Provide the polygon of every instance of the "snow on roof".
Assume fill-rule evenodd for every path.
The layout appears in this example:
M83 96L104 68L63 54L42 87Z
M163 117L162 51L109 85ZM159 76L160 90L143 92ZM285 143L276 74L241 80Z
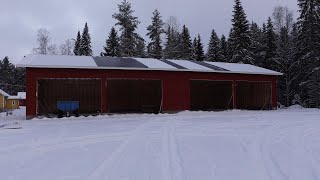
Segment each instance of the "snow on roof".
M223 68L230 71L235 72L251 74L258 74L275 75L282 75L282 73L281 73L267 69L256 66L255 66L248 64L231 63L215 62L205 62L222 68Z
M97 67L96 63L93 61L92 57L86 56L74 56L54 55L29 55L22 59L23 60L16 65L19 67L50 67L61 68L65 68L90 67Z
M173 63L177 64L185 68L190 70L205 71L212 71L212 69L206 67L195 63L191 61L183 60L167 60Z
M0 94L6 97L9 97L10 95L1 89L0 90Z
M154 70L177 71L207 72L223 73L244 74L274 75L275 76L282 75L281 73L270 70L247 64L222 63L218 62L208 62L206 61L202 62L183 60L170 60L164 59L160 60L154 59L132 58L104 57L76 56L45 55L27 55L21 62L17 64L17 67L45 68L65 68L88 69L110 69L133 70Z
M6 99L11 100L20 100L21 98L17 96L10 96Z
M19 99L26 99L26 92L18 92L17 96L21 98Z
M136 60L148 67L154 69L178 69L162 61L156 59L144 58L133 58Z

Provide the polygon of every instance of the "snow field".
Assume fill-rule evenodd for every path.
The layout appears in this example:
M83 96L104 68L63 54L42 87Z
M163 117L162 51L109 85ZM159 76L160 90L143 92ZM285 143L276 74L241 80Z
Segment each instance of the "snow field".
M207 179L228 180L232 179L243 180L253 179L264 180L310 180L320 180L320 110L292 108L287 110L269 111L236 111L214 112L185 112L176 114L152 115L121 115L73 118L60 120L56 119L25 121L20 121L24 129L16 130L0 129L0 173L3 178L9 180L23 179L74 180L86 179L101 180L107 179L114 180L142 180L147 179L158 180L182 180ZM15 112L13 116L18 120L24 110ZM0 122L13 120L8 117L0 115Z

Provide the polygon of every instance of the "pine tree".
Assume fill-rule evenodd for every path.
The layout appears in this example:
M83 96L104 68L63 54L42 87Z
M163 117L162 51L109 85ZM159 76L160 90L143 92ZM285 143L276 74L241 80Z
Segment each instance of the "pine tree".
M163 27L164 24L161 18L160 12L156 9L153 13L152 22L152 24L147 27L147 29L149 32L147 34L151 40L151 41L148 45L148 53L149 57L155 58L157 59L161 59L163 54L162 49L161 42L162 44L161 38L161 34L165 33L164 32Z
M140 42L136 41L137 37L137 35L135 32L139 23L138 18L132 15L134 12L132 9L131 4L127 0L123 0L121 4L118 5L119 12L114 14L113 13L113 18L117 20L116 26L120 26L121 35L120 38L121 54L126 57L131 57L138 53L135 52L136 48L137 50L136 46Z
M104 52L101 53L102 56L119 57L121 56L120 47L119 40L120 42L117 32L114 27L112 27L107 40L106 41L106 45L104 47Z
M188 28L184 25L182 30L181 37L181 41L179 50L180 52L180 57L179 59L189 60L192 59L192 43L190 35Z
M262 66L269 69L275 69L275 64L274 59L276 55L276 48L277 50L276 41L276 36L271 18L269 16L268 21L266 26L265 43L265 53L266 53L265 57L265 61L263 63L262 61Z
M216 33L214 29L213 29L211 33L210 42L209 40L208 48L207 52L206 57L208 61L222 61L222 54L220 45L221 46L219 38Z
M252 54L249 50L251 43L249 25L246 15L242 6L240 0L235 0L235 4L233 12L232 27L233 25L230 35L230 49L232 52L232 57L231 62L237 63L241 62L246 63L253 63Z
M81 43L81 36L80 31L78 31L77 36L74 47L74 55L76 56L80 56L81 54L80 50L81 48L80 49Z
M81 39L80 50L80 55L83 56L92 56L91 42L91 38L89 33L89 29L87 23L85 25Z
M192 58L190 59L195 60L197 59L197 46L198 40L197 42L197 37L195 37L192 44Z
M226 62L228 61L227 57L228 59L228 46L226 38L223 34L221 37L220 44L221 57L220 61L222 62Z

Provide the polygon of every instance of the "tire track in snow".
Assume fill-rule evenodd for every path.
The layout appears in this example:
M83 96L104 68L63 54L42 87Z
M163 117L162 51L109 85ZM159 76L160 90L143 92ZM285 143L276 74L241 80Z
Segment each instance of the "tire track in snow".
M140 136L143 136L143 130L154 123L153 120L148 120L148 121L139 126L132 131L131 131L130 135L125 141L121 143L121 145L110 154L107 155L103 160L88 177L87 179L90 180L102 180L109 179L109 177L108 177L111 173L111 169L116 160L120 158L123 153L129 146L131 143L139 139Z
M181 180L185 179L183 176L183 170L181 160L181 156L179 152L178 146L176 138L176 134L173 119L170 119L165 122L163 127L162 144L162 155L163 153L162 162L162 179L167 180Z

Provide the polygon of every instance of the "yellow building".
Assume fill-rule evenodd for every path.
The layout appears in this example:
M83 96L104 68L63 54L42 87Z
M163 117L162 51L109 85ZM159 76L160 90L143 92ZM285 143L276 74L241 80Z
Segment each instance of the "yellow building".
M4 91L0 89L0 112L5 110L6 106L6 100L10 95Z
M19 102L20 98L17 96L9 96L6 100L5 110L6 109L8 110L19 109Z

